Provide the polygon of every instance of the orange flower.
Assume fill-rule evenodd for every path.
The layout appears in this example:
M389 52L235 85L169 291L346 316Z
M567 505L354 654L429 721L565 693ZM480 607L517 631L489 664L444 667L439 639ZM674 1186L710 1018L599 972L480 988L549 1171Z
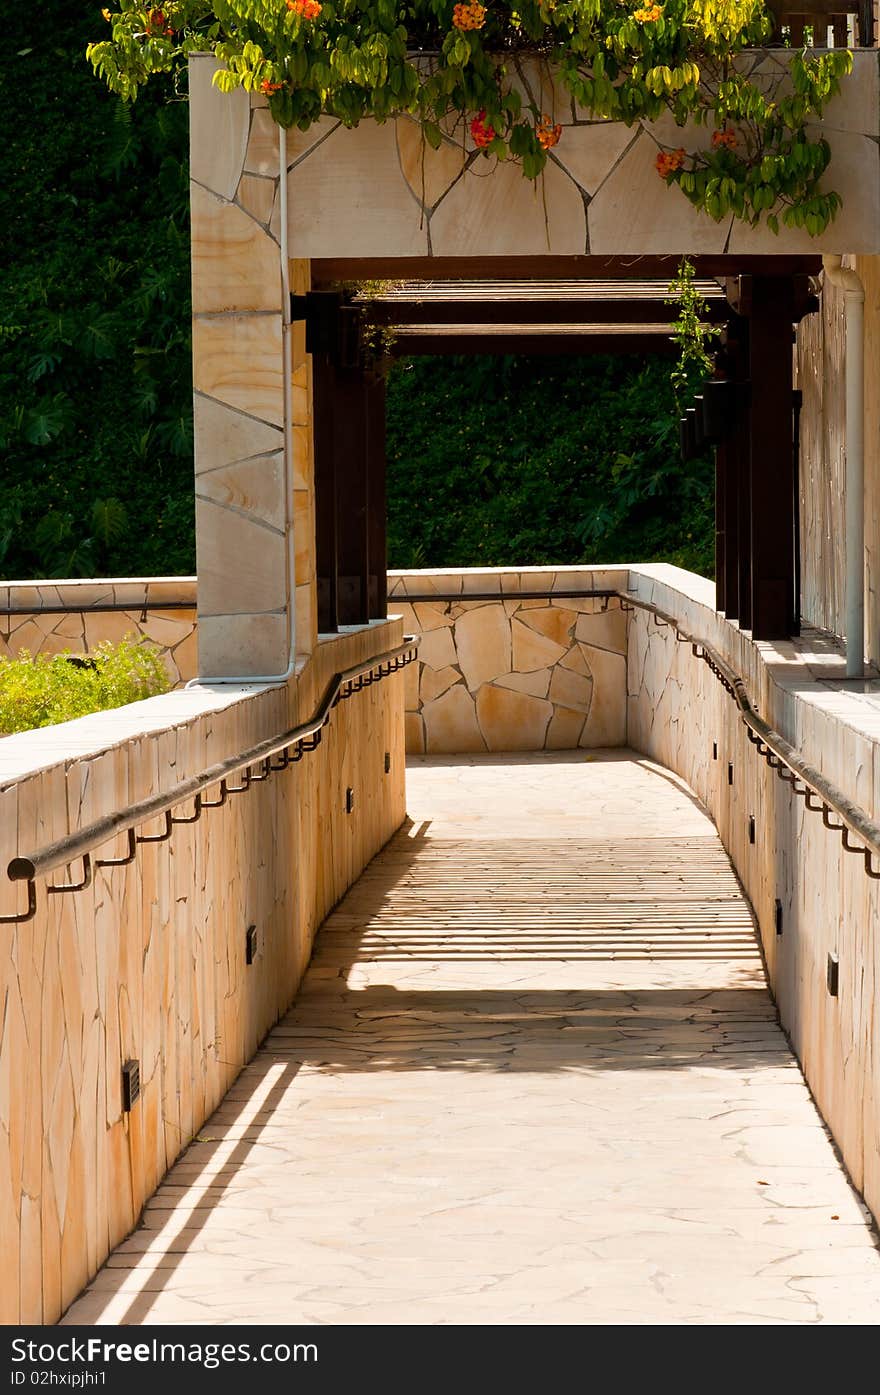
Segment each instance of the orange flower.
M651 5L646 5L634 11L633 17L638 21L644 23L656 22L662 15L662 7L656 3Z
M111 18L111 13L109 9L103 8L101 12L103 17L105 21L110 22Z
M475 145L479 149L485 149L495 137L496 133L493 127L485 122L486 113L484 108L472 120L470 124L471 135Z
M671 152L660 152L656 159L655 166L660 177L666 179L673 173L682 168L686 157L686 151L681 147Z
M301 17L307 20L314 20L318 18L322 11L322 5L316 0L286 0L287 8Z
M454 5L452 21L454 27L464 31L481 29L485 23L486 7L477 0L471 0L471 3L458 3Z
M153 9L148 12L148 33L154 34L158 33L168 37L172 36L174 32L172 26L168 23L164 12L160 9Z
M544 150L548 150L557 144L561 138L562 130L561 124L553 123L551 117L543 113L541 119L536 128L536 135L539 143Z
M261 90L265 95L270 95L282 89L284 84L281 82L273 82L265 78L261 84Z
M712 135L712 146L717 149L723 147L732 151L737 146L738 142L737 137L734 131L730 129L726 129L722 131L715 130Z

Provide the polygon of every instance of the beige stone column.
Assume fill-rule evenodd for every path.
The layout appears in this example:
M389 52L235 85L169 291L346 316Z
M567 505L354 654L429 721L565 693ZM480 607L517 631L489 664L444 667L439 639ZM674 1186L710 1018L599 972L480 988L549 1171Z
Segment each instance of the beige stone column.
M262 100L240 91L224 95L211 84L216 64L211 55L198 55L190 63L191 182L195 465L199 672L202 677L283 674L290 660L291 605L299 615L298 650L310 652L313 632L314 548L312 517L311 381L301 325L293 328L293 381L289 395L284 392L281 255L278 234L279 132ZM309 285L309 262L291 263L291 288L302 292ZM285 412L290 412L291 461L285 466Z

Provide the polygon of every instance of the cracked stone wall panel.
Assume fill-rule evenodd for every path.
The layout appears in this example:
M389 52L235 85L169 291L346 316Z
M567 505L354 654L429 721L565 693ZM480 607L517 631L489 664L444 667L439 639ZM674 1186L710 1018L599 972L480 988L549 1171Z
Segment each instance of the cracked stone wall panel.
M427 209L432 209L460 176L465 167L467 156L460 144L444 138L436 151L425 143L420 124L412 119L400 118L395 123L397 144L400 167L414 198Z
M547 163L542 181L525 181L518 166L504 164L497 165L490 178L480 179L471 171L464 175L441 202L430 218L433 255L503 255L584 253L586 241L586 225L582 196L572 180L558 166Z
M237 202L253 219L264 228L269 224L274 206L277 186L277 179L246 174L241 177L237 192Z
M658 146L644 130L600 187L590 205L590 251L595 254L622 254L633 252L676 253L687 247L692 253L720 251L724 248L731 219L720 225L697 211L677 189L671 189L659 178L655 166Z
M233 204L194 184L191 199L192 308L194 314L258 311L278 311L281 300L281 269L277 245L251 216Z
M279 128L267 106L252 109L250 116L250 128L244 165L245 172L252 175L259 175L272 180L277 180L280 172L279 157Z
M220 66L211 55L196 55L189 60L190 150L190 174L193 181L228 200L234 199L245 160L250 126L250 106L248 96L241 88L231 93L221 93L213 84L213 74Z
M356 243L359 255L410 256L428 254L427 226L420 227L420 210L401 170L394 124L365 121L354 131L336 130L289 173L289 245L304 257L349 256Z
M286 543L283 533L261 525L242 514L197 497L197 515L201 613L203 618L218 615L267 612L284 609L286 603Z
M193 324L193 371L195 391L279 428L283 426L283 401L281 323L280 314L236 314L216 317L195 317Z
M536 631L557 644L567 647L570 646L574 624L577 618L575 612L557 606L543 605L540 602L517 613L519 620L528 628Z
M616 653L625 653L627 646L627 613L623 611L612 601L605 613L598 610L598 602L594 602L594 613L581 613L576 624L576 637L594 647L606 649Z
M470 690L475 693L485 682L511 671L511 640L510 623L501 604L494 604L467 611L457 620L454 630L454 642L458 665Z
M212 470L209 474L197 477L196 489L197 497L223 506L237 513L250 516L280 531L284 529L286 520L284 493L284 463L283 450L275 453Z
M239 461L272 453L283 448L283 438L280 425L275 426L197 393L194 398L195 469L197 479L203 473L233 464Z
M844 253L873 253L877 251L880 222L880 179L877 138L857 132L829 130L823 120L822 125L807 129L814 139L821 131L832 150L831 162L822 182L823 188L839 192L843 202L842 209L820 239L822 251ZM732 255L747 253L757 254L778 252L780 240L764 224L752 229L736 219L731 232L729 250ZM785 251L792 253L815 254L817 240L803 228L784 228Z
M553 150L552 159L563 167L580 188L590 195L595 194L639 132L616 121L566 127L559 143Z
M284 671L288 662L289 626L286 616L279 614L256 615L238 614L202 617L199 626L199 672L221 676L244 671L256 673L279 673Z
M543 749L548 726L554 712L553 703L524 693L487 683L480 688L476 695L476 710L479 727L487 748L494 751L533 751Z
M566 127L575 119L572 95L560 77L552 71L548 62L530 57L509 59L504 62L511 88L521 96L525 108L534 103L540 113L549 115L552 120Z

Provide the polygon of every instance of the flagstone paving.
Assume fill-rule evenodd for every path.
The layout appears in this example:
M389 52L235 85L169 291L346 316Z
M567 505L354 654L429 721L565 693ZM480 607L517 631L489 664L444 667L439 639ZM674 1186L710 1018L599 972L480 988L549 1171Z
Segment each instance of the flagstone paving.
M844 1174L777 1021L764 979L749 909L710 822L681 781L630 752L413 759L409 771L409 821L324 924L299 998L149 1202L141 1226L115 1252L63 1321L70 1323L358 1323L689 1324L871 1323L880 1321L880 1259L869 1219Z

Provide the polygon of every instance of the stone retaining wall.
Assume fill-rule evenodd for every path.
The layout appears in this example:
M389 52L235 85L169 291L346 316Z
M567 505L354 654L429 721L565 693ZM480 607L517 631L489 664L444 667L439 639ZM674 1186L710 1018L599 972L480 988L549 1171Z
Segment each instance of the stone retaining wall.
M627 618L616 603L565 594L594 588L593 569L525 568L515 571L485 569L389 572L389 609L402 615L406 629L422 633L419 663L408 670L406 727L408 752L529 751L620 746L625 738ZM602 585L626 585L627 572L605 572ZM457 600L432 600L428 597L455 593ZM546 592L545 596L521 597L522 592Z
M90 1279L113 1247L136 1225L144 1201L217 1104L296 992L317 926L405 817L402 673L373 685L335 709L320 747L297 764L175 830L170 842L142 846L129 867L96 868L92 886L77 894L46 896L46 878L37 881L38 915L31 923L0 926L0 1100L0 1324L53 1323ZM26 896L4 876L8 861L130 803L156 793L310 716L333 673L398 644L403 626L387 621L323 642L286 688L193 689L0 740L0 915L22 908ZM129 1114L123 1111L121 1067L129 1057L140 1062L141 1096ZM257 959L246 964L245 939L249 925L256 926ZM124 838L100 850L104 858L124 855ZM75 866L49 878L63 883L80 875ZM354 809L346 814L346 788L355 791Z
M184 683L197 673L196 608L196 577L161 577L151 578L17 582L0 583L0 657L17 658L21 650L36 654L87 653L104 640L118 641L130 635L151 640L161 651L173 685ZM109 605L126 609L100 609Z
M779 1014L853 1180L874 1213L880 1217L880 1015L875 1011L880 978L880 882L866 876L864 858L843 850L840 832L831 830L767 765L749 741L735 704L709 670L668 628L658 628L648 613L636 611L629 620L627 733L629 744L682 776L709 810L754 909ZM712 644L744 677L756 708L829 780L876 821L880 812L880 681L846 686L841 647L814 630L795 641L756 644L714 612L714 585L676 568L651 566L630 569L632 588L678 618L683 627ZM828 955L839 959L839 994L832 997L827 987ZM796 1138L786 1137L784 1147L796 1151ZM754 843L750 836L750 816L755 820Z

